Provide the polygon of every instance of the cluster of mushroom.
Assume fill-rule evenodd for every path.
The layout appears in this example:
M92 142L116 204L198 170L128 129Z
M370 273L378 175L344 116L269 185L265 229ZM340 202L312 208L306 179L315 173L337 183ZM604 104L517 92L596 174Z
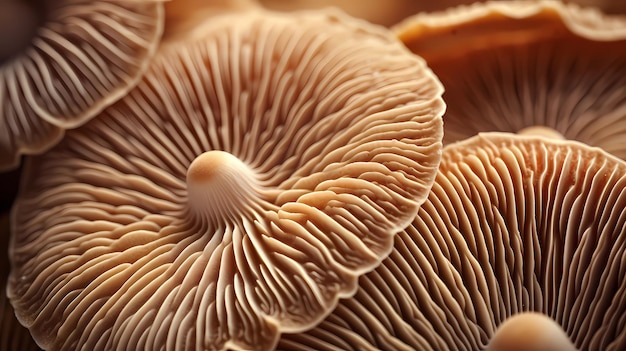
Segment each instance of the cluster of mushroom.
M626 190L625 135L626 107L626 21L593 10L543 1L539 2L496 2L456 8L442 13L421 13L392 28L411 51L423 57L445 86L444 155L433 188L412 224L397 236L392 253L377 269L361 277L356 296L341 301L333 313L315 328L304 333L283 336L277 348L281 350L409 350L626 350L626 272Z
M63 350L483 350L626 350L626 162L622 138L626 133L626 23L593 10L550 1L484 3L410 17L390 30L332 9L278 13L246 1L155 0L39 1L30 34L1 57L0 169L16 169L24 156L18 196L11 208L8 265L3 260L2 333L11 330L13 341L2 340L0 348ZM4 13L24 11L23 3L8 2Z

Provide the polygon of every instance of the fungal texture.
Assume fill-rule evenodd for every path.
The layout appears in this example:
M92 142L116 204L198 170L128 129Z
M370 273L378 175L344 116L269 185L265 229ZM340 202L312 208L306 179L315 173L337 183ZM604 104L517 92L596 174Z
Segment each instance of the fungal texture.
M15 313L7 296L6 289L7 282L10 269L8 255L9 240L10 236L9 229L9 217L8 212L0 212L0 248L2 256L0 260L0 351L39 351L40 349L33 340L28 330L21 325L15 317Z
M333 309L339 298L354 294L358 277L378 265L391 250L394 235L409 224L431 188L441 155L442 121L442 87L423 61L410 53L386 30L335 12L305 12L288 16L259 11L215 17L189 40L166 45L140 84L124 99L81 128L71 132L44 157L31 158L25 168L19 197L13 212L12 270L9 283L9 295L21 322L29 328L39 344L49 349L243 349L272 350L282 332L300 332L315 325Z
M626 23L622 17L605 16L593 8L583 8L554 1L496 1L454 8L446 12L418 14L393 28L398 36L415 53L422 56L441 80L446 90L444 98L447 104L444 142L449 143L470 137L480 132L494 131L515 132L531 127L542 127L566 138L600 147L621 158L626 159L626 92L623 88L626 83Z
M283 335L278 350L481 350L486 348L501 325L511 317L526 312L537 312L557 323L578 350L622 350L626 348L626 277L623 263L626 258L626 163L603 151L580 143L498 133L485 133L468 140L445 147L435 185L411 226L396 237L393 252L375 270L361 277L358 290L354 297L341 301L333 313L315 328L304 333ZM527 346L538 339L529 334Z
M122 96L136 83L149 64L149 60L155 51L163 29L163 6L160 0L25 0L4 0L0 6L0 171L16 168L20 164L20 155L40 153L48 149L62 138L64 130L81 125Z

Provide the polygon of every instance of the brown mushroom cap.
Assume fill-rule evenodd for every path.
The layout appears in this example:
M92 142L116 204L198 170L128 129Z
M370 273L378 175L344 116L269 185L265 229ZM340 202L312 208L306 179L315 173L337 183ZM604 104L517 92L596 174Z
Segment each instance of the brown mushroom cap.
M0 47L4 48L0 53L0 157L0 171L18 167L20 155L38 153L47 149L60 140L64 130L81 125L122 96L139 80L157 46L163 27L163 6L161 1L113 0L35 0L29 1L10 0L0 3L0 20L2 29L11 35L0 35ZM8 21L26 16L26 20Z
M140 84L128 96L79 129L69 131L63 141L44 156L28 159L13 215L12 269L8 291L20 321L30 329L39 344L53 350L73 348L146 349L272 349L281 332L298 332L313 326L332 310L340 297L353 295L359 275L376 267L391 250L394 235L410 223L431 187L441 155L443 101L441 85L421 59L411 54L389 31L335 12L305 12L288 16L257 11L211 18L203 35L190 42L172 43L163 49Z
M498 133L486 133L445 147L439 172L428 199L421 207L412 225L396 237L393 252L377 269L359 278L359 289L353 298L342 300L333 313L315 328L305 333L284 335L278 345L279 350L381 349L386 350L484 350L501 324L512 315L528 311L539 311L557 322L579 350L626 350L626 329L623 322L626 309L626 277L624 265L626 254L626 163L600 149L575 142Z
M608 17L593 9L567 5L554 1L498 1L459 7L443 13L420 14L409 19L394 28L398 36L415 53L422 56L441 80L446 90L444 97L447 105L444 144L469 138L479 132L492 131L516 132L527 127L541 126L552 129L566 138L600 147L621 158L626 159L626 90L622 88L626 83L626 19L622 17Z

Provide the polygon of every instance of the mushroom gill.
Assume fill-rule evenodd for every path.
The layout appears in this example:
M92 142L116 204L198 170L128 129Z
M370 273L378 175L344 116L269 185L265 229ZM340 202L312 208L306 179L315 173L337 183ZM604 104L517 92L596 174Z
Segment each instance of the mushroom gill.
M61 138L65 129L73 128L86 122L105 107L124 95L140 78L156 48L161 35L163 23L163 4L156 0L26 0L5 0L0 3L0 112L0 171L16 168L19 164L21 155L39 153L49 148Z
M0 212L0 250L3 254L0 258L0 351L36 351L41 350L33 340L28 330L21 325L15 317L14 309L11 305L6 293L6 287L10 269L8 256L9 238L9 217L8 212Z
M522 129L536 126L550 129L568 139L600 147L622 159L626 158L626 91L623 87L626 83L626 20L622 17L607 16L592 8L583 8L554 1L497 1L455 8L443 13L423 13L412 17L393 28L399 37L415 54L422 55L446 88L444 96L447 105L444 143L462 140L480 132L491 131L517 132Z
M278 350L408 350L484 350L502 324L514 315L533 311L546 316L559 324L578 350L626 350L626 278L625 270L626 247L626 163L600 149L575 142L494 132L481 134L465 141L448 145L444 149L440 168L429 198L421 207L411 226L396 236L393 252L376 269L360 278L358 292L351 298L342 300L332 314L316 327L304 333L283 335L278 345ZM529 337L526 347L536 340Z
M428 1L412 0L389 0L385 1L375 0L258 0L265 8L277 11L291 11L307 9L318 9L325 8L330 6L337 7L355 17L364 19L372 23L388 26L396 23L405 18L407 13L414 13L418 11L430 10L434 7L439 8L445 8L449 0Z
M389 26L393 25L406 18L407 14L411 14L421 12L430 12L441 11L456 6L465 5L480 2L476 0L389 0L385 1L375 0L258 0L258 2L268 9L280 11L290 11L308 9L321 8L331 6L337 7L356 17L364 19L373 23ZM622 14L626 13L626 3L621 0L565 0L563 2L596 7L607 13L616 14ZM532 2L537 0L529 0Z
M320 321L333 309L339 298L353 295L359 276L377 266L390 252L394 236L411 222L432 186L441 155L443 101L441 85L421 59L410 53L389 31L335 12L306 12L284 15L257 10L214 17L190 39L165 45L138 86L129 95L80 128L67 133L63 141L44 156L28 158L12 218L11 272L8 292L20 321L29 328L39 344L48 349L212 349L272 350L281 332L300 332Z

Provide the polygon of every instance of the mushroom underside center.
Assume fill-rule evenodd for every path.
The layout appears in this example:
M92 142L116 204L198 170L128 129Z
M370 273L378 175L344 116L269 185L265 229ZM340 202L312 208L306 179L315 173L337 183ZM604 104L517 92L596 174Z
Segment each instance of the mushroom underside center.
M31 44L33 39L37 34L39 27L43 25L45 18L46 10L46 2L43 0L2 0L0 3L0 65L3 65L25 51Z
M199 219L218 225L224 221L228 221L234 218L242 216L245 212L250 210L250 205L258 201L261 191L256 175L250 167L233 155L227 152L214 150L203 153L194 159L187 171L187 178L188 204L192 213L199 217Z

